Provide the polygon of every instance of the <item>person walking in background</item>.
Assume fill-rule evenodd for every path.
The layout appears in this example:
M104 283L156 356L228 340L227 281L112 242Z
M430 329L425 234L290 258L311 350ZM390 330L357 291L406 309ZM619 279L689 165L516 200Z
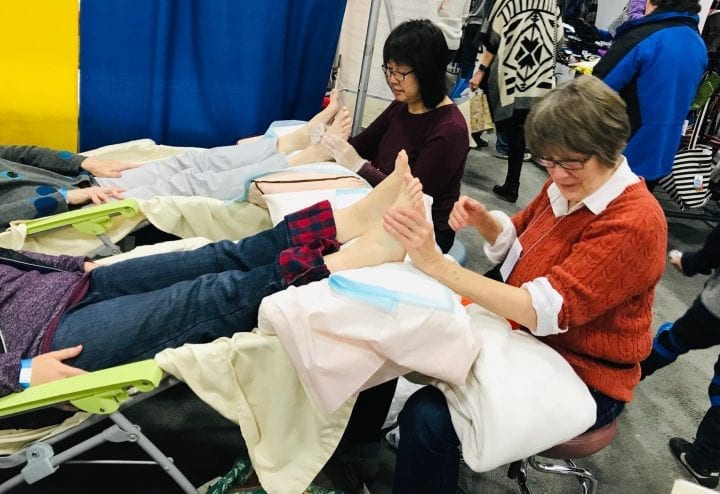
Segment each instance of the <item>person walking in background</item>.
M692 350L708 348L720 344L720 256L720 225L717 225L708 236L702 248L694 252L671 252L671 264L686 276L693 276L698 273L709 275L703 290L683 316L673 323L666 323L660 326L654 339L652 352L648 358L641 363L642 379L675 361L679 356ZM691 443L682 438L676 437L670 439L669 445L673 454L701 485L712 488L718 487L720 479L720 355L714 367L714 374L708 390L711 405L697 429L695 441Z
M659 179L671 172L673 161L679 145L685 120L708 62L706 47L698 31L700 5L698 0L647 0L646 16L630 20L618 27L614 43L594 68L593 73L618 92L626 102L632 133L624 153L633 171L644 178L649 189L653 190Z
M496 0L485 20L482 31L483 51L480 63L471 81L471 87L476 88L487 78L488 98L497 132L505 132L508 140L508 166L505 183L493 186L493 193L510 203L517 201L525 149L525 141L523 127L526 118L535 101L555 86L555 68L556 47L561 33L559 8L554 0Z

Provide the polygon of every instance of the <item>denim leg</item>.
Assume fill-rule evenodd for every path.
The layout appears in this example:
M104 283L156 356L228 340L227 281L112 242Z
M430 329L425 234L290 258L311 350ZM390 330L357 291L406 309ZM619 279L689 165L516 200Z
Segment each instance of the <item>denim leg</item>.
M287 216L277 227L246 239L239 243L222 242L188 253L178 253L139 259L122 264L116 272L121 279L113 278L111 271L99 272L98 278L83 301L64 313L55 331L43 343L44 351L84 344L83 353L68 363L89 370L97 369L151 357L160 350L188 343L206 342L241 331L247 331L256 326L259 305L263 298L290 285L298 286L327 277L329 273L322 256L337 250L333 215L328 202L324 201ZM177 274L188 258L193 261L185 274ZM226 271L201 274L206 267L212 270L226 268ZM188 280L188 273L199 276Z
M508 142L507 135L506 131L498 129L496 132L496 144L495 146L496 152L508 155Z
M444 395L436 388L427 386L414 393L408 400L399 416L400 438L396 463L393 490L394 494L420 493L455 494L457 486L460 464L460 443L451 422L450 413Z
M587 430L590 431L597 429L610 423L617 418L624 409L625 403L610 397L594 389L590 388L590 392L596 403L596 422Z
M249 331L257 325L258 308L263 298L286 287L279 265L275 264L256 267L247 272L237 270L203 275L193 280L180 281L170 286L152 291L124 295L74 307L63 315L50 344L51 351L83 344L82 354L66 363L88 370L95 370L138 360L150 358L163 349L180 346L185 343L203 343L241 331Z
M282 221L272 228L258 233L237 242L221 241L190 251L167 253L141 257L98 268L91 272L89 293L80 305L84 305L124 295L147 292L167 287L181 281L192 280L202 275L232 270L247 271L257 266L268 265L276 261L279 253L292 245L291 238L286 222Z

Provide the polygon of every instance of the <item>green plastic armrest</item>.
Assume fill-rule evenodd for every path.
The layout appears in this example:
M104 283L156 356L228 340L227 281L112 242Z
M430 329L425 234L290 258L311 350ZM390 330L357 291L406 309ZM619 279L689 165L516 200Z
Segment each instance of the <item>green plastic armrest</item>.
M122 402L129 398L131 390L146 392L156 388L164 378L164 373L153 359L113 367L63 379L31 387L23 391L0 398L0 417L12 415L51 406L60 403L69 402L79 409L88 412L99 414L110 414L117 410Z
M59 228L70 225L82 233L93 235L100 235L105 233L112 224L111 217L119 214L125 217L132 217L140 212L140 207L135 199L126 199L118 201L61 213L47 217L26 221L27 234L30 235Z

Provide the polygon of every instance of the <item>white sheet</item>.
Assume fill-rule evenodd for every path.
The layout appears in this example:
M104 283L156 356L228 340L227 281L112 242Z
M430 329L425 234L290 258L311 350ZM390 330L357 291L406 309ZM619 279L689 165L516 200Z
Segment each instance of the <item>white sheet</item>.
M406 373L412 370L457 384L463 383L478 352L480 343L471 330L470 320L457 295L407 262L400 262L336 273L331 278L299 287L292 287L265 298L261 304L258 319L259 330L279 335L306 389L323 411L332 412L355 393ZM333 288L334 281L339 280L359 285L346 291Z
M512 330L506 320L476 305L470 305L467 309L472 320L474 329L482 338L482 348L464 385L455 385L439 382L434 383L444 394L448 402L454 427L461 441L464 461L474 471L483 472L537 453L568 440L586 431L596 421L596 405L587 387L561 355L537 338L523 331Z

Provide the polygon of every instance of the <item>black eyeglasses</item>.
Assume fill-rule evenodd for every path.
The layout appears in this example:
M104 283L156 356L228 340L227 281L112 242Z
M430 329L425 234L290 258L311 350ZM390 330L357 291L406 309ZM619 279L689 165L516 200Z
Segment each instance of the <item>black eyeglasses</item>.
M407 72L403 72L397 71L390 69L387 65L383 64L382 66L382 70L386 78L393 77L396 81L400 82L404 82L407 76L415 72L412 70Z
M589 155L580 159L562 159L558 160L542 157L535 157L534 160L538 165L547 168L551 168L558 166L566 170L577 170L582 169L587 162L594 155Z

